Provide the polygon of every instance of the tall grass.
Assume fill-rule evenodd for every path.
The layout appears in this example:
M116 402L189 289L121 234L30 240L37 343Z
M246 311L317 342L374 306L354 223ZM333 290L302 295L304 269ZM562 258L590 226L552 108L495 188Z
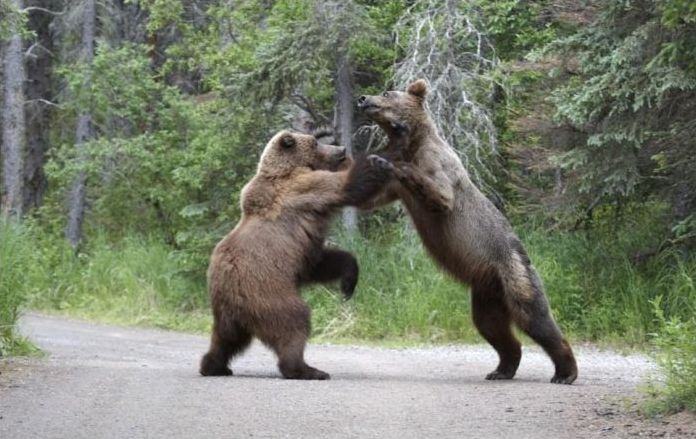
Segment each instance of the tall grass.
M305 295L313 310L314 333L320 338L352 338L374 340L398 340L402 342L440 342L470 340L476 339L469 312L469 300L466 288L458 284L438 269L422 248L418 237L412 229L402 224L398 227L384 230L374 239L340 236L336 237L337 245L354 253L360 264L360 280L354 297L346 303L338 294L330 294L328 287L315 287Z
M655 317L661 328L653 337L653 343L656 348L654 355L664 374L664 379L652 383L648 388L648 392L653 398L647 408L650 413L668 413L686 410L696 413L696 315L686 320L675 317L667 319L664 315L659 301L655 301ZM694 288L693 281L690 288Z
M666 251L654 258L638 263L634 262L634 256L648 249L655 248L660 244L662 218L658 207L629 212L621 218L609 219L590 230L571 233L551 233L538 226L520 228L522 236L545 284L554 313L564 328L575 337L590 340L606 340L634 344L646 343L649 334L659 330L659 324L655 321L653 304L658 299L665 316L687 319L696 312L696 291L690 287L696 277L696 258L682 255L679 251Z
M554 314L564 331L573 339L614 342L633 345L646 345L650 334L660 330L660 325L655 321L653 305L657 299L666 316L687 319L696 312L696 291L692 288L696 273L696 258L687 258L676 252L666 252L647 262L636 264L632 259L635 254L658 245L661 234L657 224L660 220L659 208L608 219L609 227L598 225L590 231L566 232L550 232L540 225L530 223L517 228L545 285ZM471 321L468 289L449 278L432 262L423 249L418 237L406 223L389 229L381 228L378 235L352 239L339 236L337 242L357 255L361 268L360 282L355 297L349 302L343 303L338 296L328 294L325 287L314 288L306 295L314 311L315 333L326 338L396 339L420 342L479 341Z
M631 255L659 244L661 219L659 207L632 211L619 218L610 217L598 222L590 231L550 232L542 225L531 222L516 227L544 281L554 314L565 332L575 339L644 344L660 327L654 316L654 304L657 300L667 320L673 317L686 321L696 312L696 293L692 285L696 276L696 259L670 251L639 265L632 262ZM66 312L73 315L118 322L207 331L210 322L203 267L195 278L182 271L183 263L177 253L157 239L133 235L113 243L105 235L92 236L83 252L76 257L62 239L52 239L36 229L3 240L3 251L14 256L8 280L2 280L2 288L12 293L4 296L18 304L24 296L34 308ZM401 220L395 224L373 228L366 233L352 237L338 234L333 237L334 244L355 253L361 268L359 286L352 301L344 301L333 286L317 286L303 293L313 310L314 335L322 339L392 340L430 343L480 340L471 322L468 290L445 274L429 259L411 225Z
M206 330L209 325L205 285L183 274L178 256L167 246L154 239L130 237L113 244L101 235L92 239L85 251L77 256L64 244L57 244L43 255L45 270L43 279L38 281L43 284L29 296L31 306L37 309L62 311L74 316L97 319L112 322L154 326L197 331Z
M113 321L206 331L210 322L203 267L196 279L182 271L183 264L176 252L157 239L135 236L114 242L102 235L92 236L83 252L76 257L62 239L54 239L38 230L27 230L3 223L2 258L3 323L10 326L22 301L27 299L32 307ZM692 285L696 276L696 259L670 251L639 265L632 262L631 255L659 244L661 218L657 209L644 209L598 223L590 231L550 232L540 224L530 223L516 227L545 284L554 313L563 329L575 339L617 341L634 344L646 343L649 334L661 329L655 320L653 305L658 300L666 318L689 319L696 310L696 293ZM403 221L373 229L361 236L350 237L338 234L332 239L335 244L356 254L361 268L360 281L352 301L344 302L333 286L317 286L306 290L305 295L313 310L314 333L320 338L395 339L419 342L441 342L478 340L471 322L468 289L453 281L436 266L424 251L419 238L410 225Z
M32 347L29 343L17 334L16 325L21 309L27 298L31 276L35 268L32 263L31 245L27 239L25 229L13 221L0 218L0 357L12 354L23 354L31 351Z

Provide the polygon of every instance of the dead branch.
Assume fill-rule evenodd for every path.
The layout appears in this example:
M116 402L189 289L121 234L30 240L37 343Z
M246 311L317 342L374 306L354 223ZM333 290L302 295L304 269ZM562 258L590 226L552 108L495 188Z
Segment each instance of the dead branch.
M483 101L488 100L495 83L485 75L497 64L493 49L485 37L473 24L474 17L467 16L467 11L474 11L459 1L417 0L402 17L395 28L396 44L402 47L406 56L397 66L392 82L402 88L415 79L423 78L430 82L428 104L436 124L443 131L441 135L459 154L477 183L485 187L496 179L490 171L490 158L497 153L497 134L491 117Z
M312 119L316 122L316 125L329 125L330 123L329 119L317 111L315 106L311 100L307 97L297 93L293 93L290 97L291 102L301 109L309 114Z
M21 10L21 12L25 13L33 11L37 11L49 14L54 16L58 16L63 15L66 11L67 10L59 11L53 11L42 7L34 6L30 6Z

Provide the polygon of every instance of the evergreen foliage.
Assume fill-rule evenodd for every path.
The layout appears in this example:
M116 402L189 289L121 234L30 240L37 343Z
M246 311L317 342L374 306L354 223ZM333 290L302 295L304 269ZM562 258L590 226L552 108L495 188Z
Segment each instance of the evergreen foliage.
M563 167L576 173L580 178L576 189L580 196L578 202L594 207L601 202L619 202L634 197L644 198L657 194L673 201L675 224L694 214L696 206L696 175L690 169L696 147L696 126L693 115L696 110L696 72L693 68L693 58L685 52L692 49L696 30L689 24L693 17L687 14L677 19L675 11L686 8L679 2L646 1L608 1L594 23L572 35L551 43L550 50L578 60L578 72L554 92L553 99L557 109L557 121L569 124L586 135L586 142L572 145L560 158Z

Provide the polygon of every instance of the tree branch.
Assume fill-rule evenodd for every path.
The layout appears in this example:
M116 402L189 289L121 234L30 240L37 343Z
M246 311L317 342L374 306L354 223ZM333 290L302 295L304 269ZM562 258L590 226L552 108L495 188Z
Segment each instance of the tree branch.
M301 109L307 112L318 125L325 125L329 124L329 119L322 115L316 110L315 106L310 99L303 95L297 93L293 93L290 97L290 100L297 106Z
M36 48L38 48L42 50L50 55L55 57L55 54L51 51L41 44L37 42L35 42L27 49L24 55L24 57L29 57L34 58L38 57L35 55L31 52Z
M50 106L61 108L61 105L41 98L27 100L23 103L26 105L37 103L41 103Z
M24 13L25 13L33 11L37 11L46 13L54 16L58 16L62 15L67 11L65 10L59 12L57 11L52 11L48 9L36 6L31 6L25 8L20 11Z
M576 222L571 230L575 231L579 229L581 225L592 217L592 214L596 206L599 205L603 198L603 194L600 194L595 198L585 210L583 216L577 219Z
M457 6L459 2L435 0L414 0L410 9L400 18L395 27L396 46L401 48L406 55L397 63L391 82L398 87L404 87L413 80L421 78L429 80L428 106L437 126L445 129L440 134L457 152L468 169L473 180L489 192L496 192L490 183L497 181L490 162L497 154L497 131L485 102L481 102L496 83L485 74L497 63L493 49L485 35L475 27L470 17L475 11Z

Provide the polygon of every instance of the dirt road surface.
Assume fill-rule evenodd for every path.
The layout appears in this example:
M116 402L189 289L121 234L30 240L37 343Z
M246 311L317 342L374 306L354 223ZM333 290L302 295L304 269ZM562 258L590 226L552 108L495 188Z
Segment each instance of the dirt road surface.
M482 438L577 438L655 436L660 437L694 437L692 417L655 421L641 420L635 413L636 387L655 366L641 355L623 356L589 347L576 348L581 375L574 386L548 384L553 368L544 354L534 347L526 347L517 377L511 381L485 381L482 377L496 365L495 353L486 345L404 349L317 345L308 347L307 362L332 374L332 380L323 382L291 381L279 378L273 355L258 343L232 365L235 377L204 378L197 374L197 363L207 347L207 338L164 331L116 327L30 314L22 319L21 330L48 354L45 358L0 360L0 439L44 438Z

